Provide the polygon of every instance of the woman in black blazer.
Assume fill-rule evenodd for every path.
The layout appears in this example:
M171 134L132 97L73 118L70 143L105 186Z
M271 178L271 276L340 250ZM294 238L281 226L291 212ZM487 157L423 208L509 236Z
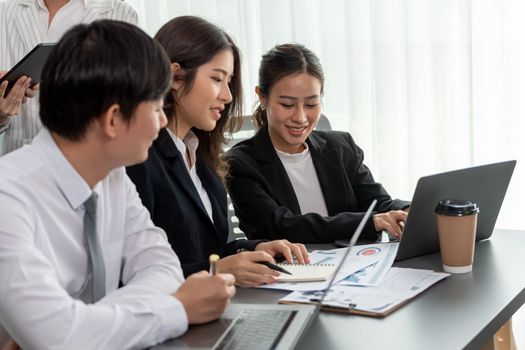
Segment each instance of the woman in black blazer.
M160 29L155 38L165 49L172 63L173 80L172 90L165 99L164 110L168 119L168 126L160 131L149 152L148 160L144 163L127 169L128 175L135 184L143 202L150 212L153 222L166 231L169 241L180 259L185 276L197 271L209 268L209 255L215 253L222 256L217 265L220 271L234 274L238 285L250 286L274 282L277 272L257 262L274 262L273 256L281 254L291 262L294 256L301 262L309 261L303 244L292 244L285 240L274 241L260 240L238 240L228 243L227 205L226 194L222 181L228 167L220 157L225 132L236 130L235 120L240 120L241 107L241 75L239 50L228 35L218 27L198 17L184 16L173 19Z
M385 230L397 237L401 235L407 213L402 210L409 206L409 202L392 199L381 185L374 180L370 171L363 163L363 152L348 133L313 131L321 114L321 98L323 93L324 75L319 60L313 52L301 45L287 44L276 46L263 56L259 72L259 84L256 88L260 104L254 115L254 123L259 129L254 137L236 145L226 155L230 165L228 188L242 229L250 239L270 239L285 238L292 241L310 243L332 242L337 239L349 239L373 199L378 199L377 211L365 226L363 238L376 239L379 231Z

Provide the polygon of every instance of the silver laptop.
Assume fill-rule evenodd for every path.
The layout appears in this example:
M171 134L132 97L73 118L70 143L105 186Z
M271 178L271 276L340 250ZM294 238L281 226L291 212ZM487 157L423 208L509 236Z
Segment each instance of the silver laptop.
M439 241L434 210L439 200L446 199L463 199L472 201L477 203L480 210L478 215L476 241L488 238L491 236L516 163L516 160L479 166L437 174L420 178L415 190L405 228L400 242L396 260L401 260L439 251Z
M351 248L357 241L376 204L376 200L374 200L359 224L351 238L346 252L322 296L316 305L291 305L269 304L230 304L219 320L203 325L190 326L189 330L182 336L154 347L155 350L178 349L239 349L260 350L277 349L275 350L294 349L301 337L316 318L320 310L320 306L327 293L334 282L338 271L340 270L348 256Z

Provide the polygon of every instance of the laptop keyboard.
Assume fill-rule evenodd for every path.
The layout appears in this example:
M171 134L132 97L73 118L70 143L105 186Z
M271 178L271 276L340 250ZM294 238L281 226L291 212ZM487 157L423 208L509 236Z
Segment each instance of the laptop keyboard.
M218 350L224 349L226 350L239 349L262 350L275 349L279 341L292 321L297 311L289 310L273 310L251 309L244 309L234 321L225 335L214 348Z

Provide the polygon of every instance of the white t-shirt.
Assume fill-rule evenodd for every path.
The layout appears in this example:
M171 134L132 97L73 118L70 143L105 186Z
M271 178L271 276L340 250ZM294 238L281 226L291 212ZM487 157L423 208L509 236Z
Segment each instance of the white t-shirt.
M276 149L277 154L281 161L291 182L297 198L302 214L311 213L317 213L323 216L328 216L326 204L315 168L314 167L310 151L307 144L305 142L305 149L302 153L292 154L286 153Z

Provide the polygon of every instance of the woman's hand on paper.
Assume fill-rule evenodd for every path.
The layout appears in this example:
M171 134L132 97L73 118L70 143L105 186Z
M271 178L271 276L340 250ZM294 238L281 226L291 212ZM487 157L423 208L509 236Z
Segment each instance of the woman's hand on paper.
M292 243L285 239L280 240L276 240L268 242L264 242L260 243L256 246L256 251L263 251L269 254L274 257L278 255L282 255L288 263L293 263L306 264L310 263L307 250L304 244L296 243Z
M232 274L235 276L237 285L243 287L252 287L264 284L270 284L275 282L280 273L258 262L268 262L275 263L275 261L271 255L263 251L245 251L240 253L239 253L222 258L217 263L219 271Z

